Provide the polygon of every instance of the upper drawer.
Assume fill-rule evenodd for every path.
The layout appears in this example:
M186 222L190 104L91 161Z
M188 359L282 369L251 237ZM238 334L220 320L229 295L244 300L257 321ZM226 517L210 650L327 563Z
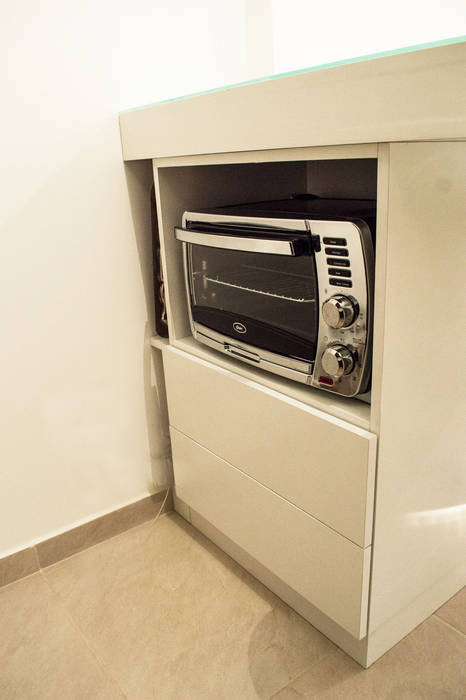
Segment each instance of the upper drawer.
M376 436L320 411L172 347L166 347L163 352L170 424L236 467L362 547L370 545L373 510Z

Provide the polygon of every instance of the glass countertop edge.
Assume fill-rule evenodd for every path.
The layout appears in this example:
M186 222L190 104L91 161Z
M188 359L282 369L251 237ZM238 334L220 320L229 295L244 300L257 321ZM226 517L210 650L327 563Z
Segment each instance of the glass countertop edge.
M170 98L122 110L117 114L124 115L133 112L165 104L184 100L230 89L247 86L259 83L321 70L400 54L413 52L437 47L461 43L466 41L466 35L454 37L410 46L351 58L290 71L281 73L274 74L240 82L217 87Z

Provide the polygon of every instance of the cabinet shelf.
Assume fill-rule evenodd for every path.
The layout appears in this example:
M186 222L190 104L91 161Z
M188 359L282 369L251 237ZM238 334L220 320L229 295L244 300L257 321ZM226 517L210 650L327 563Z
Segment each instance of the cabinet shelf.
M175 340L172 345L204 360L243 377L274 390L280 394L299 401L361 428L370 430L370 405L362 400L336 396L264 371L234 359L225 356L199 343L191 336Z
M151 346L158 349L162 350L162 349L170 344L169 338L165 338L157 335L151 337L150 342Z

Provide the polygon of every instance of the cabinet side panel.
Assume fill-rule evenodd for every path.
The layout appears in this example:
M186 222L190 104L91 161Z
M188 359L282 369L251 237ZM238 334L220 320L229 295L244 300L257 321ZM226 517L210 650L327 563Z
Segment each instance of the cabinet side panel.
M424 599L423 609L418 611L416 625L442 603L434 593L442 579L456 577L464 559L466 475L464 453L465 378L464 363L464 274L465 262L464 207L466 144L459 142L393 144L390 149L387 279L381 396L380 428L369 630L373 631L405 609L407 617L418 599Z
M370 430L378 435L380 430L380 414L382 363L384 343L384 331L386 284L386 266L388 215L389 152L390 146L386 144L378 144L377 198L377 236L375 256L374 318L373 339L372 377L371 388L371 403Z

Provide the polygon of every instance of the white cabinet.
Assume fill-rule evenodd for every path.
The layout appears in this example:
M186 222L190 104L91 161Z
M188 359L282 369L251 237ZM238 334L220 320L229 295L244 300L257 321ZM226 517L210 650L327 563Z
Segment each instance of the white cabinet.
M464 431L466 374L464 366L466 302L465 286L466 240L465 224L466 142L393 143L390 147L389 209L387 247L387 291L385 299L380 397L380 417L374 559L373 564L370 627L375 632L397 616L401 618L416 605L431 612L466 581L466 454Z
M152 158L171 337L163 352L172 445L176 502L182 513L364 666L369 665L455 593L466 580L463 554L465 537L464 400L464 205L466 149L462 75L466 56L465 43L289 77L153 107L121 116L123 147L126 159ZM377 197L377 219L372 404L334 396L266 373L199 345L190 337L181 248L173 233L185 209L276 198L304 191L335 197ZM434 80L436 99L431 99Z

